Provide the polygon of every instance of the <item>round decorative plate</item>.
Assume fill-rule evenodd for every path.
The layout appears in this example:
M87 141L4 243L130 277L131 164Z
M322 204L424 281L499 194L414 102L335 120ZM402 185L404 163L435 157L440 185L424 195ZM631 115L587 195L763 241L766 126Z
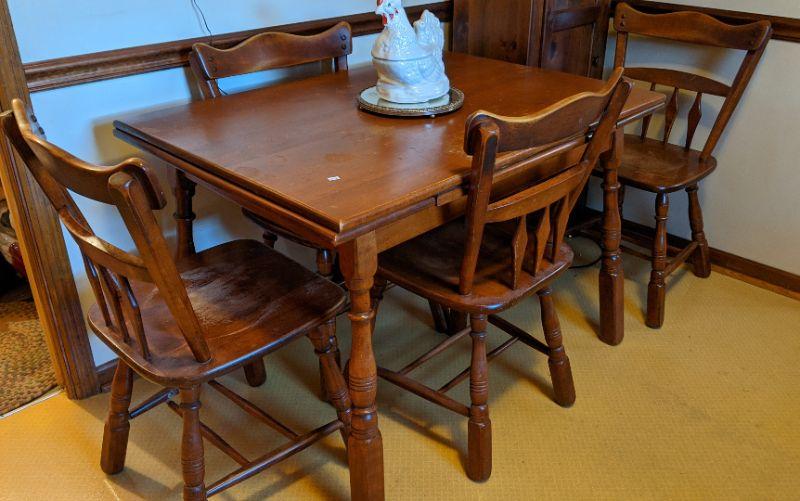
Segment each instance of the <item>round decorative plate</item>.
M451 88L448 94L437 99L422 103L406 104L395 103L381 99L375 86L363 90L358 98L359 108L379 115L409 117L431 117L456 111L462 107L464 102L464 93L456 88Z

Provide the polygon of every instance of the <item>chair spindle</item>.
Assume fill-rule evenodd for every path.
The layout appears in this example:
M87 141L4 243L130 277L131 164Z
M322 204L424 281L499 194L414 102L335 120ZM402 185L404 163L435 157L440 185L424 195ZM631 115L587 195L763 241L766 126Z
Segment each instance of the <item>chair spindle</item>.
M702 116L701 103L703 94L702 92L698 92L688 116L687 134L685 146L685 150L690 150L694 136Z

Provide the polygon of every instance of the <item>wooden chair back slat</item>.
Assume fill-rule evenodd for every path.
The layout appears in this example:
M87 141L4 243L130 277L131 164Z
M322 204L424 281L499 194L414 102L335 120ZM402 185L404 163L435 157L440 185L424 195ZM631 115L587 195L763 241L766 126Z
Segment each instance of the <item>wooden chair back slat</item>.
M116 285L121 297L124 310L127 318L132 325L143 356L147 360L151 360L151 355L145 332L144 325L139 305L128 278L124 276L116 276Z
M703 13L687 11L653 15L638 11L626 3L620 3L617 7L614 21L614 25L617 32L635 33L641 35L689 43L749 51L758 49L767 43L770 34L769 23L764 21L742 25L729 25Z
M662 141L665 145L668 143L673 127L678 115L678 97L680 92L680 88L675 88L667 102L664 113L665 119L664 132Z
M101 285L102 295L97 298L98 302L103 302L113 315L113 321L106 325L110 328L118 332L122 337L125 342L130 342L131 338L128 328L128 324L123 310L121 298L117 285L117 281L113 279L109 270L99 266L98 271Z
M515 232L512 242L512 254L513 264L512 287L516 288L520 286L520 281L522 276L524 260L528 245L527 220L526 214L517 218Z
M532 247L532 261L531 266L533 271L541 269L543 265L549 239L551 232L551 223L550 206L546 206L537 214L533 214L536 216L535 223L535 230L534 239Z
M104 266L118 268L136 280L150 281L148 271L139 257L125 252L95 235L67 189L59 182L36 156L30 146L24 140L19 126L12 113L4 113L0 119L4 133L58 213L62 222L73 237L84 255L87 255ZM43 137L44 132L33 117L29 113L26 118L31 134Z
M687 134L685 144L685 148L686 150L690 149L697 129L702 118L702 101L703 93L699 91L696 96L687 118Z
M162 192L151 189L158 184L155 175L149 170L139 168L141 161L137 159L129 159L115 166L109 167L98 167L82 161L64 150L60 150L59 156L51 155L42 153L52 146L31 130L29 145L41 165L54 180L66 189L83 196L107 204L113 204L108 188L108 180L118 172L128 171L130 175L141 177L141 184L146 187L148 205L155 210L163 209L166 205L166 200Z
M90 285L96 298L100 298L97 303L104 321L106 325L113 325L108 306L105 300L103 288L97 266L84 254L82 257Z
M732 91L730 86L716 80L703 76L677 70L660 68L638 67L629 67L625 69L625 76L632 79L655 83L655 84L675 88L683 89L689 91L725 97Z
M274 69L291 67L314 62L331 60L334 71L347 70L347 56L352 53L352 36L350 24L342 22L321 33L309 36L272 32L258 34L229 49L219 49L204 43L195 44L190 55L190 67L200 83L200 89L204 99L217 97L221 94L217 80L223 78Z
M496 202L489 204L486 210L487 214L486 223L493 223L502 222L517 218L553 204L573 191L583 180L583 169L576 169L567 170L545 181Z
M118 270L118 272L135 280L152 283L152 279L148 270L140 257L124 251L93 234L86 234L83 227L77 228L65 225L84 256L88 257L91 261L104 268Z
M640 136L643 141L647 136L652 119L653 115L649 114L642 119L642 124ZM650 91L652 92L656 90L657 84L653 82L650 87Z
M531 117L507 117L485 114L497 119L498 135L497 153L504 153L547 146L560 142L565 142L580 135L586 131L588 127L595 125L600 112L607 103L608 96L585 93L574 96L567 102L554 105L541 112L536 120L531 120ZM482 118L474 115L470 118L475 123ZM470 153L470 144L466 143L466 151ZM471 137L467 136L468 142Z
M731 86L707 77L671 69L635 67L625 69L625 77L652 83L651 89L655 90L657 84L674 88L665 111L665 126L663 143L667 144L678 113L678 94L683 90L697 93L689 113L685 149L691 149L696 130L702 115L701 108L702 94L716 95L725 98L724 102L701 153L701 159L705 160L712 155L762 56L772 33L771 24L765 20L744 25L729 25L704 14L695 12L683 12L653 15L639 12L626 3L620 3L617 7L614 24L617 31L615 65L624 67L626 58L630 34L652 37L707 46L712 46L747 51ZM648 117L643 121L641 135L642 139L646 138L650 121Z
M464 295L471 294L484 232L486 224L515 221L515 231L511 242L512 254L512 287L517 287L527 262L529 272L535 274L544 264L546 259L555 260L562 241L569 215L601 153L609 148L609 140L632 85L621 78L623 70L618 68L602 90L596 93L585 93L570 97L538 113L525 117L505 117L482 111L475 112L467 121L465 140L465 150L473 159L468 198L465 250L460 273L459 292ZM531 186L520 186L518 191L504 198L492 202L492 184L498 153L545 147L545 157L549 150L558 150L561 145L578 137L585 137L588 144L579 160L556 175ZM529 222L536 230L531 240L527 232Z
M184 285L153 212L164 207L166 203L156 177L140 159L130 159L112 167L101 167L86 163L47 141L22 101L15 99L12 103L12 111L4 113L0 119L6 136L56 209L62 222L75 239L82 254L90 283L105 321L128 342L132 341L131 328L144 358L150 358L150 352L138 302L129 280L153 282L175 320L196 360L201 363L210 360L211 355L200 324L193 310ZM96 236L67 190L75 191L91 199L116 206L137 248L138 255L126 252Z

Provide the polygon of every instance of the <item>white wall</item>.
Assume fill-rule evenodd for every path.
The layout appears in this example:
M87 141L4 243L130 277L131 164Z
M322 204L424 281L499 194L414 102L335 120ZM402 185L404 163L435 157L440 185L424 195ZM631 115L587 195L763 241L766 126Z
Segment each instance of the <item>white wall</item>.
M800 114L800 44L772 40L758 69L714 155L718 158L718 169L700 185L700 197L704 211L706 234L712 247L800 275L800 220L797 205L800 195L800 128L797 121ZM708 75L730 84L744 53L660 42L650 39L632 39L627 60L630 65L667 67L696 71L703 68ZM800 2L793 0L750 1L746 0L669 0L677 3L771 13L779 15L800 17ZM654 196L629 188L624 211L625 218L653 226ZM690 237L687 211L687 197L683 191L671 196L669 233ZM695 147L702 145L721 105L721 99L704 95L703 119L694 141ZM685 137L685 118L692 101L681 103L681 119L673 132L672 141L683 141ZM607 62L613 63L614 37L612 33L608 43ZM599 207L599 189L595 188L592 204ZM654 121L650 134L660 134L660 124Z
M189 0L140 0L134 1L82 0L8 0L23 62L28 62L207 35ZM112 121L123 113L168 105L191 99L195 90L192 78L185 69L171 69L151 73L34 93L32 99L36 113L50 140L88 161L105 164L115 163L129 156L142 156L152 161L162 175L167 169L153 158L113 137ZM375 9L375 0L305 0L301 2L286 0L197 0L205 13L212 32L216 34L365 12ZM200 189L196 201L196 242L200 250L237 237L260 238L260 231L242 218L239 208ZM121 221L115 209L80 198L79 203L98 234L123 248L132 249L131 241L120 236ZM70 236L64 235L82 303L87 308L94 300L83 269L79 251ZM374 35L355 39L351 65L367 64ZM99 364L113 358L112 353L92 334L91 339L95 360ZM236 80L226 84L229 90L282 76L278 73ZM167 236L175 234L171 216L174 208L169 207L160 214ZM294 245L289 251L297 259L311 264L314 253ZM406 6L422 4L426 0L406 0ZM164 175L163 189L169 189Z

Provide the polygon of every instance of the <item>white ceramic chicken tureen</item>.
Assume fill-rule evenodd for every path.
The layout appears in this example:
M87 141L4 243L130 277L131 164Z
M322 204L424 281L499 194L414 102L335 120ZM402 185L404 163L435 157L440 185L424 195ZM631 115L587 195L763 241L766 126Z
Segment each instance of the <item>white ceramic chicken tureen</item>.
M372 50L373 64L379 75L377 91L381 98L394 103L421 103L442 97L450 91L450 82L446 75L443 58L444 36L440 21L430 12L426 10L420 19L412 26L406 14L401 0L378 0L377 14L383 16L384 30L377 40Z

